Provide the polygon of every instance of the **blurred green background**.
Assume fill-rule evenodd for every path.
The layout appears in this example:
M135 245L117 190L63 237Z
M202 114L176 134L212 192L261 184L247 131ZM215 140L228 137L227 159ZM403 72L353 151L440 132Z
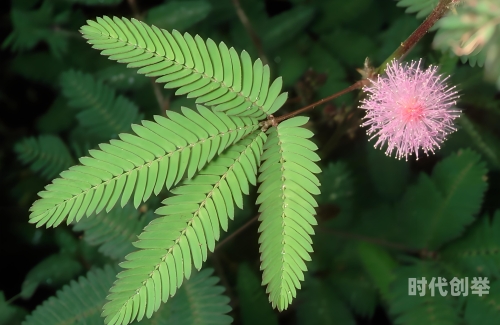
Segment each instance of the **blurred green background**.
M136 210L130 205L86 219L77 224L48 230L28 224L28 209L46 184L97 145L129 130L132 123L185 106L194 108L194 101L174 94L133 70L106 59L88 45L77 30L87 21L101 15L134 17L164 29L186 31L249 52L253 59L260 57L271 66L272 78L282 76L290 99L276 115L285 114L341 90L358 80L366 57L378 67L423 20L438 0L346 0L238 0L261 44L260 51L242 24L232 0L136 0L14 0L2 2L0 69L0 134L1 224L0 324L53 324L42 320L41 310L50 311L70 297L82 296L86 276L95 292L91 308L72 308L58 324L102 324L100 309L117 272L117 265L132 248L131 241L152 218L166 192ZM435 155L405 162L384 155L382 150L375 150L359 124L364 113L356 107L360 96L355 91L314 109L307 127L315 132L323 169L313 256L303 286L292 306L282 314L272 310L260 281L255 193L249 197L222 239L224 243L209 258L204 268L211 268L219 283L208 281L209 269L198 274L199 283L192 282L160 311L154 322L145 319L141 324L227 324L229 318L196 317L195 286L204 283L217 295L225 295L234 324L438 324L497 324L500 320L500 126L500 30L492 17L500 13L498 0L479 0L477 8L466 8L470 1L454 10L453 16L427 36L409 53L407 60L423 58L426 65L438 64L460 91L458 129ZM408 279L412 277L470 278L489 277L490 294L453 297L408 296ZM473 31L482 42L473 53L461 59L454 55L451 41ZM72 280L76 281L32 317L24 318ZM475 17L474 23L465 23L462 17Z

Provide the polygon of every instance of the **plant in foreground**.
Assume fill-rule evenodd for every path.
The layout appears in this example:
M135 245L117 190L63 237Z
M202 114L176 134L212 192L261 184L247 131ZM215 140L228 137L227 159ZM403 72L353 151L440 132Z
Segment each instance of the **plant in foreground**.
M360 126L369 126L366 134L371 135L370 140L378 136L375 147L387 144L386 154L390 156L395 149L398 160L404 156L406 160L414 152L418 160L418 149L422 148L426 154L439 147L439 143L443 142L446 136L456 130L453 126L453 120L459 117L460 111L453 108L459 96L454 86L449 86L446 82L449 77L445 77L437 73L438 66L430 66L424 71L421 67L421 60L403 64L393 59L386 69L386 76L380 76L362 89L369 94L367 98L361 101L361 108L367 111L364 123Z
M235 205L243 210L243 194L250 195L250 185L258 185L259 225L262 280L272 306L281 311L289 307L305 279L306 263L311 257L317 203L314 196L320 194L318 146L309 139L315 134L304 127L308 119L297 115L333 98L362 87L368 80L362 80L323 100L275 119L273 115L287 102L287 93L281 93L282 79L271 80L270 68L259 59L253 61L245 50L240 54L223 43L176 31L169 32L133 19L103 16L82 26L81 33L93 47L111 59L125 64L170 89L177 89L175 94L196 99L196 110L183 107L180 112L168 111L166 117L156 116L154 122L145 120L131 127L135 134L119 133L118 138L101 144L79 160L81 164L64 171L38 194L41 198L31 206L30 222L37 226L56 227L64 221L69 224L104 211L109 212L117 205L125 206L131 200L135 208L166 189L170 194L156 211L157 217L144 228L134 245L138 250L126 255L103 309L102 315L106 324L127 324L150 317L175 294L196 269L200 269L229 223L235 217ZM388 154L395 148L398 157L407 156L421 147L427 152L433 150L453 129L452 122L459 114L450 108L458 97L453 87L448 87L434 66L422 72L419 62L404 66L394 60L387 69L387 77L380 77L364 90L372 94L361 105L368 113L364 125L370 125L369 133L380 137L376 145L389 142ZM443 11L448 0L444 0L436 12L419 31L428 30ZM411 48L407 46L396 52L397 60ZM426 33L417 32L411 35L413 43Z

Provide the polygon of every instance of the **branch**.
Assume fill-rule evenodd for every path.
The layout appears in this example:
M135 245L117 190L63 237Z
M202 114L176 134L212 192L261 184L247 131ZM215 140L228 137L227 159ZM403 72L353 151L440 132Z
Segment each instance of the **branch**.
M161 117L167 115L165 114L169 107L169 98L165 99L163 96L161 88L156 82L155 79L151 77L152 78L150 78L154 93L160 109L160 113ZM139 20L142 20L142 16L137 5L136 0L127 0L129 6L135 18Z
M262 127L267 128L273 125L276 125L281 122L287 119L315 108L317 106L332 100L356 89L360 89L370 81L368 79L364 79L358 81L352 85L328 97L322 99L314 103L302 108L285 115L275 118L266 121L261 124Z
M140 19L141 17L140 12L137 5L136 0L128 0L129 7L130 7L136 19Z
M258 215L257 215L248 221L243 225L235 231L230 235L216 245L214 249L214 252L225 244L243 231L249 226L257 220L260 215L259 213Z
M327 229L319 226L319 230L325 233L332 234L338 237L349 239L359 240L371 243L388 248L414 254L415 253L420 253L421 251L417 249L413 249L403 245L396 243L389 242L383 239L367 237L359 234L342 232L332 229Z
M169 98L164 98L163 93L162 95L161 87L156 83L155 79L151 77L150 79L154 92L157 101L160 109L160 115L162 116L166 116L166 112L169 108L170 101Z
M385 71L387 64L391 62L394 59L399 60L404 58L408 53L422 38L436 22L444 16L452 5L456 4L459 0L440 0L438 4L434 9L419 27L390 55L382 64L377 70L378 73L382 73Z
M251 24L239 1L240 0L232 0L234 6L237 14L241 22L249 35L257 50L259 55L264 65L268 64L267 58L262 47L262 44L259 38L253 29Z
M319 101L295 111L277 118L272 117L260 125L265 129L277 124L282 121L312 109L319 105L336 98L355 89L359 89L370 82L369 79L385 71L387 64L394 59L398 60L404 58L406 55L414 46L429 30L436 22L444 16L452 5L456 4L460 0L440 0L438 4L424 21L384 62L375 72L371 71L370 75L364 77L368 79L363 79L345 89ZM233 0L234 4L238 0ZM367 68L365 63L365 69Z

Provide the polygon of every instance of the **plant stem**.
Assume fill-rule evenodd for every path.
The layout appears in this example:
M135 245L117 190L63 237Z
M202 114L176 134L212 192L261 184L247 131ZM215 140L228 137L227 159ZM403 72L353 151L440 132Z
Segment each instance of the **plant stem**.
M164 98L161 88L156 82L154 78L150 78L151 82L155 96L159 106L160 110L160 115L162 116L166 116L166 112L169 108L169 98Z
M384 62L380 67L378 67L373 75L379 74L384 72L388 63L394 59L403 59L411 49L415 46L436 22L444 16L449 9L451 5L457 2L457 0L440 0L438 4L424 21ZM356 89L360 89L370 81L367 79L362 79L345 89L330 96L320 100L312 104L280 117L263 122L262 125L265 129L282 121L312 109L319 105L331 100ZM237 0L233 0L233 3L238 1ZM366 76L370 78L374 76Z
M388 64L394 59L399 60L404 58L408 53L422 38L436 22L444 16L447 12L450 7L456 0L440 0L438 4L429 15L415 31L383 62L376 72L380 74L384 72Z
M332 229L325 228L319 227L318 229L323 232L334 235L341 238L348 239L358 240L366 242L371 243L391 249L392 249L409 253L419 253L421 250L410 248L406 246L400 244L387 241L383 239L368 237L360 234L344 232Z
M261 41L258 36L255 32L246 14L240 4L239 0L231 0L234 6L237 14L242 24L246 30L250 37L256 48L260 58L265 66L268 62L268 61L263 49Z
M214 252L221 247L226 243L232 239L256 221L260 215L259 213L258 215L257 215L248 221L243 225L235 231L230 235L216 245L214 249Z
M136 0L128 0L128 4L134 15L136 19L141 19L141 17L139 9L137 5Z
M19 293L17 294L6 301L5 304L8 305L18 299L21 295L21 293Z
M165 99L162 93L162 88L157 84L155 79L151 77L152 78L150 78L154 93L159 106L161 116L166 116L166 112L169 108L169 98ZM127 0L129 6L135 18L139 20L142 20L142 15L135 0Z
M361 89L365 85L366 85L368 81L367 79L363 79L358 81L352 85L328 97L322 99L314 103L307 106L285 115L279 117L274 119L274 123L278 123L302 113L315 108L317 106L327 102L347 93L357 89ZM268 121L264 122L267 123ZM265 126L267 125L262 125Z

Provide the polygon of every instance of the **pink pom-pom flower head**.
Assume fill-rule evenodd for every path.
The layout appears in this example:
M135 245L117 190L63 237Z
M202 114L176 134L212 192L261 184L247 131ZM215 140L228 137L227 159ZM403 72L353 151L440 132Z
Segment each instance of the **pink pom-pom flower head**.
M374 148L381 147L387 142L386 154L390 156L395 149L397 159L406 158L415 153L417 160L419 147L423 149L424 153L434 152L445 139L447 135L457 130L453 126L453 120L459 117L460 111L453 108L459 96L454 86L449 86L446 82L448 78L438 74L436 66L431 66L424 71L421 67L421 60L403 64L393 60L388 64L385 76L378 76L377 80L372 80L371 84L362 88L368 95L361 103L360 108L367 110L361 127L368 126L367 134L371 136L370 140L378 137Z

